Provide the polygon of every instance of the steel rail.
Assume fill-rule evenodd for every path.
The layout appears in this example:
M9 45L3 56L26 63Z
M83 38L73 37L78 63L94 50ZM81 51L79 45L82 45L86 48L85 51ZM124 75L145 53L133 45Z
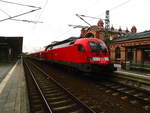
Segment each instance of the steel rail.
M67 92L67 94L71 96L73 100L79 104L87 110L87 112L92 113L97 113L88 106L79 100L77 97L73 96L73 94L69 91L66 89L59 83L54 79L51 77L44 71L40 68L38 66L31 62L29 63L32 63L33 66L35 67L42 73L46 76L47 76L47 78L51 80L58 86L66 92Z
M29 71L34 82L37 88L40 93L41 96L47 108L49 113L53 113L48 103L48 102L43 94L43 93L41 89L36 81L36 80L33 73L26 62L24 62L24 63Z
M102 86L112 90L113 91L117 92L123 95L125 95L131 98L133 98L139 101L143 104L148 105L150 104L150 102L138 97L133 95L129 93L127 93L123 91L118 90L115 88L110 87L112 86L108 86L106 85L101 83L97 83L98 85L102 85ZM132 88L123 84L113 82L114 81L108 81L111 83L112 82L116 84L118 84L119 88L121 86L123 88L129 88L125 90L135 90L137 89L132 89Z

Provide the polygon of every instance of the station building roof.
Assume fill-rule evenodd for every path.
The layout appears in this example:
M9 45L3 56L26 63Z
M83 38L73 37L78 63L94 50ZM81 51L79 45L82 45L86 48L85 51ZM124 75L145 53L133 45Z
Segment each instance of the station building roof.
M133 40L146 39L148 39L146 38L150 39L150 30L148 31L146 31L138 33L132 33L134 34L130 33L124 36L121 36L112 40L112 42L119 42Z

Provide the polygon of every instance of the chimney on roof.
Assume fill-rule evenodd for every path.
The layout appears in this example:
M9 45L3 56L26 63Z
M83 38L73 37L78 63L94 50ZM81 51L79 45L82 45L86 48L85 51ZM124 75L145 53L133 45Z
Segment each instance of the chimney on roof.
M113 24L111 27L111 30L113 33L114 29Z
M105 29L104 28L104 23L102 19L100 19L97 24L97 25L100 29L101 30Z
M130 32L129 31L127 26L126 29L126 33Z
M120 25L118 31L121 32L122 32L121 26Z
M131 31L132 33L136 33L137 32L137 28L134 26L132 26Z

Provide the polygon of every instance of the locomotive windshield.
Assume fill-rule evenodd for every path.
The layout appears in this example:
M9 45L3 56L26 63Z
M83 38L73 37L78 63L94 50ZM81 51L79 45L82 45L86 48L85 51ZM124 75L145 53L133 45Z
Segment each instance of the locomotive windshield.
M106 45L104 43L100 42L89 42L90 48L91 48L91 52L100 53L101 52L105 54L106 54L107 50L106 52Z

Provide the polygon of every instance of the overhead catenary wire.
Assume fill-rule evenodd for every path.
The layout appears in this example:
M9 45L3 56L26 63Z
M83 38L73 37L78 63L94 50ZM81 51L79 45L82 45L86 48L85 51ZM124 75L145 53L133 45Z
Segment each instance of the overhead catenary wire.
M11 17L7 12L1 9L0 10L0 11L7 15L9 17Z
M22 19L24 20L17 19L13 19L15 18L26 14L42 9L39 7L28 5L18 3L6 1L4 0L0 0L0 2L5 2L6 3L18 5L22 6L31 7L35 9L36 10L33 10L23 13L13 16L10 15L5 11L1 9L0 10L2 12L8 16L9 17L1 20L0 21L1 22L7 20L21 21L23 22L34 23L35 24L40 23L44 23L39 21L28 20Z
M37 21L31 20L19 19L11 19L9 20L19 21L31 23L37 24L38 23L44 23L41 21Z
M56 39L59 37L64 35L69 32L73 29L75 28L70 28L70 29L61 34L56 37Z
M130 2L132 0L128 0L124 2L108 10L110 10L111 11L120 7Z
M48 0L46 0L44 5L42 9L43 9L41 13L40 13L38 18L37 21L38 21L45 10L47 3L48 5Z
M38 23L44 23L40 21L27 20L23 19L24 20L16 19L11 18L11 17L8 13L1 9L0 10L0 11L7 15L9 18L10 16L10 20L19 21L31 23L37 24Z
M109 9L107 10L111 11L116 9L130 2L132 0L128 0L124 2L123 2L120 4L116 6ZM104 12L103 12L99 15L94 17L94 16L81 15L80 16L89 18L94 19L101 19L99 17L104 14L106 13ZM104 19L103 18L103 20L104 20Z
M85 15L81 15L79 16L86 17L94 19L100 19L98 17L94 17Z
M78 17L83 21L90 26L92 25L90 24L81 17L81 15L77 14L75 15Z
M36 21L40 21L38 20L42 17L41 16L45 10L47 3L48 5L48 0L46 0L42 9L44 9L42 11L37 18ZM36 27L36 25L34 25L33 28L34 30Z
M14 19L13 18L10 20L20 21L24 22L35 23L35 24L38 23L44 23L39 21L26 20ZM7 15L9 17L11 17L8 13L1 9L0 10L0 11Z
M40 8L40 7L29 5L19 3L11 2L3 0L0 0L0 2L2 2L12 4L23 6L35 8Z
M121 3L107 10L111 11L116 9L130 2L132 0L128 0L126 1ZM104 12L101 13L101 14L95 17L96 18L97 18L102 15L106 13Z
M23 13L13 16L0 20L0 22L8 20L21 16L34 12L41 9L40 7L38 8L33 10Z

